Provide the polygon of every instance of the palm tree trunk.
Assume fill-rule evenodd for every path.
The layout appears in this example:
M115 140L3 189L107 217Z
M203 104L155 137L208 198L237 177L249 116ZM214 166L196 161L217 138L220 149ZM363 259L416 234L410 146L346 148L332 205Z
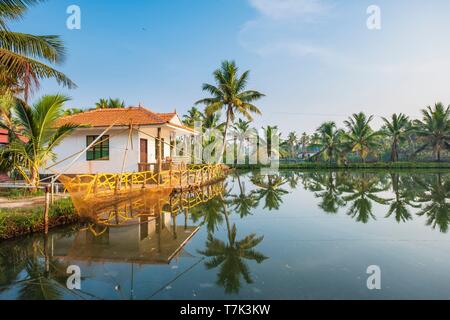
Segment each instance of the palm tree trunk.
M34 167L32 167L30 171L31 175L30 179L30 183L32 187L31 190L32 192L36 192L39 184L39 174L38 169L37 169Z
M224 131L223 143L222 148L218 162L219 164L223 162L223 158L225 151L227 139L227 133L231 123L231 107L229 104L227 111L227 118L226 125Z

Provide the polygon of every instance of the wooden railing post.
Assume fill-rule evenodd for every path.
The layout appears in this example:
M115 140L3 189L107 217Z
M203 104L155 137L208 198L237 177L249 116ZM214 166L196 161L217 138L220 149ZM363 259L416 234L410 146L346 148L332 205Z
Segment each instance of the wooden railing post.
M116 175L115 178L115 185L114 194L116 195L118 193L119 185L119 175Z
M97 191L98 187L98 175L97 173L94 179L93 186L93 193L96 194L98 190Z
M44 218L44 233L47 234L48 234L49 228L49 215L50 199L51 187L50 185L46 185L45 190L45 199Z

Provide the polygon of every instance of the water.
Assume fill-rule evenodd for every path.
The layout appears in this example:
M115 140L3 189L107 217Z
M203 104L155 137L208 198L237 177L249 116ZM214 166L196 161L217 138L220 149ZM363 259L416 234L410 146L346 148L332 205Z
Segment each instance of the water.
M206 201L186 211L181 209L174 222L169 212L154 216L156 212L170 211L167 204L157 208L143 204L145 199L134 199L102 214L100 223L83 226L73 226L53 231L46 239L41 235L0 243L0 299L420 299L450 299L450 237L448 230L450 219L450 174L445 172L414 172L392 173L362 172L306 172L286 171L276 175L260 175L256 172L230 176L224 184L191 196L191 202L201 198ZM66 271L69 265L79 266L81 271L81 290L68 290L66 286L68 275ZM367 285L367 268L373 264L381 268L381 290L368 290Z

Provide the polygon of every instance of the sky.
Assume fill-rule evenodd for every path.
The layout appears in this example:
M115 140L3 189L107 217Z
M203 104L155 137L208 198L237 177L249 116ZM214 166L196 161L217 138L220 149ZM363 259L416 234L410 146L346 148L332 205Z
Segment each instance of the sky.
M58 34L64 41L68 52L66 60L56 68L67 74L79 87L74 90L63 89L53 81L44 81L34 99L44 94L63 93L73 97L67 107L90 108L102 97L121 98L129 105L141 104L157 112L170 112L176 109L181 116L198 100L207 96L201 89L203 83L213 83L212 73L224 59L235 60L241 71L251 70L248 88L262 92L267 96L257 103L263 114L255 118L255 126L277 125L286 136L289 131L312 133L324 121L335 121L339 126L352 113L363 111L375 116L374 127L381 126L381 116L389 117L393 112L402 112L412 117L420 117L420 109L439 101L450 105L450 1L446 0L251 0L133 0L127 1L95 0L50 0L45 3L32 8L22 21L10 25L12 30L36 34ZM81 8L81 30L70 30L66 27L67 7L75 4ZM368 9L372 4L380 7L381 29L372 31L367 27Z

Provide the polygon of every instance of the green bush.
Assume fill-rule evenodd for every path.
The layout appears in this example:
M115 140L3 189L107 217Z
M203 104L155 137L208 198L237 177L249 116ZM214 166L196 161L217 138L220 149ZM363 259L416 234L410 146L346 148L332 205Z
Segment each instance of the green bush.
M45 194L43 190L37 190L37 191L33 193L26 189L11 189L7 188L9 189L0 189L0 195L1 197L5 197L9 199L16 199L29 198L42 196Z

